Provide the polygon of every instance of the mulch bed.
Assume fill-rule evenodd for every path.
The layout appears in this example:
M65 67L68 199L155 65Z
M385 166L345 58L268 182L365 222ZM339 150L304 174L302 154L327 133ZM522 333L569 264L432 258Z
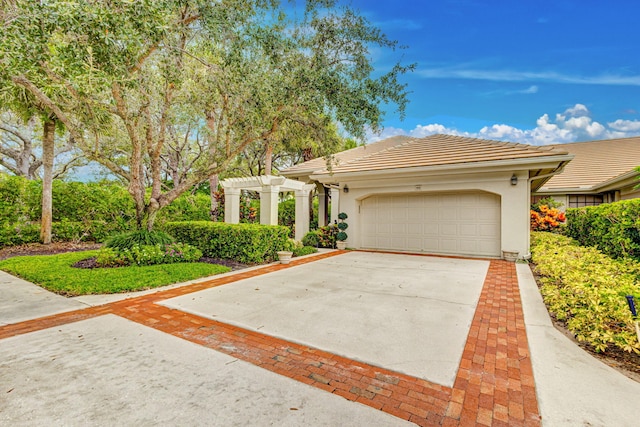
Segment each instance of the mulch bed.
M55 242L48 245L39 244L39 243L5 247L0 250L0 260L2 260L16 256L31 255L49 255L70 252L86 251L89 250L99 249L102 245L97 243L89 243L83 242L79 243L65 242Z
M234 271L240 270L249 267L248 265L229 260L220 259L207 257L202 257L197 261L204 263L215 264L229 267ZM78 268L82 268L89 269L98 268L95 257L91 257L77 262L71 267Z

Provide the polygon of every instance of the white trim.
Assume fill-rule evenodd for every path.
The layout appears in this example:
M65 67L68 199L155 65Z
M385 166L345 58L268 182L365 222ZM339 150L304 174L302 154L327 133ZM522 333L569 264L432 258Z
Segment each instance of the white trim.
M552 169L557 168L559 162L567 162L573 159L574 155L559 155L540 158L528 158L504 160L461 163L418 167L398 168L349 172L324 172L313 174L309 178L325 183L334 182L361 177L363 178L374 176L378 177L389 175L408 177L412 175L445 174L476 173L485 170L498 171L515 169L529 169L527 170L550 168Z

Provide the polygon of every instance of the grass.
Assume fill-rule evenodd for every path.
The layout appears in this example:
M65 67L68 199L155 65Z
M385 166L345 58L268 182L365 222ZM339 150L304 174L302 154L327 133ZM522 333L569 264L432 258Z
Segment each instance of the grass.
M205 263L180 263L146 266L135 266L115 268L104 268L88 269L72 268L73 264L81 260L96 256L98 251L85 251L53 255L31 256L20 256L0 261L0 269L38 285L50 291L67 296L72 296L92 294L108 294L144 290L205 277L230 271L229 267Z

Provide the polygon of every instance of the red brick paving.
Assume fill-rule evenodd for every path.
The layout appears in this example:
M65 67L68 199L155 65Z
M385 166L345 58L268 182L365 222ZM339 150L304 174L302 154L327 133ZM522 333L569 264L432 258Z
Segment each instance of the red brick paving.
M279 270L290 266L273 265L195 284L109 304L0 327L0 339L111 313L254 364L265 369L383 411L421 426L541 426L515 267L514 263L492 260L490 265L464 350L454 386L450 388L427 381L256 332L158 305L159 301ZM341 254L334 252L292 261L293 266Z

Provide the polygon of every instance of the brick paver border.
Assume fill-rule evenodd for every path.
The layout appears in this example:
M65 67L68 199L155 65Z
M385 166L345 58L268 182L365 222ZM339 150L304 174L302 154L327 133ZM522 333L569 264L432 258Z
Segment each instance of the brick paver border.
M230 355L279 374L383 411L421 426L470 426L474 425L513 426L540 426L540 419L515 267L513 263L495 260L491 261L472 323L453 388L446 387L424 380L336 355L325 351L158 305L159 301L345 253L338 251L295 260L288 266L277 264L126 300L0 327L0 339L107 314L114 314L144 325Z

